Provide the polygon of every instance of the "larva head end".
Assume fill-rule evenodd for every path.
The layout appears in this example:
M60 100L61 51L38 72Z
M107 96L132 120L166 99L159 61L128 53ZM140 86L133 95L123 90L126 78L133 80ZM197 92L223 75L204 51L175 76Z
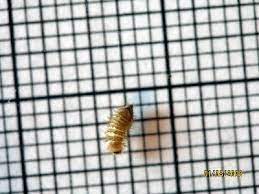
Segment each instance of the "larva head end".
M110 143L108 140L107 148L110 153L117 154L121 153L123 148L123 144L122 144L119 142L115 142L111 141Z
M120 151L116 151L118 152L113 152L114 155L120 154L122 152Z

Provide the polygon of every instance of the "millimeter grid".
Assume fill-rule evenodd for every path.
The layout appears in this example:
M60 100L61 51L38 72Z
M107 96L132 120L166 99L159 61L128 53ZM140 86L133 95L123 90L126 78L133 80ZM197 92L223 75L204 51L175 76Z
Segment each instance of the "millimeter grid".
M0 167L0 193L137 193L257 193L259 185L259 65L258 26L259 3L254 0L235 1L219 0L181 1L159 0L111 0L99 1L73 0L33 1L21 0L11 1L3 0L0 4ZM126 150L123 154L115 157L107 152L104 143L104 134L107 116L112 114L113 109L129 102L134 105L135 119ZM206 169L241 169L246 174L240 178L205 178L202 173Z

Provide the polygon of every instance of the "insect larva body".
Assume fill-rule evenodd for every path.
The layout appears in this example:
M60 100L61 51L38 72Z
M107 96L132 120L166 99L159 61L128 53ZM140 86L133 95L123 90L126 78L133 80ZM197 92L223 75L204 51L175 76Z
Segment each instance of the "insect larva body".
M127 140L128 131L130 128L133 122L133 106L131 105L127 105L116 109L114 113L110 119L107 130L106 131L105 136L107 144L107 149L111 152L115 154L121 153L125 144L126 138Z

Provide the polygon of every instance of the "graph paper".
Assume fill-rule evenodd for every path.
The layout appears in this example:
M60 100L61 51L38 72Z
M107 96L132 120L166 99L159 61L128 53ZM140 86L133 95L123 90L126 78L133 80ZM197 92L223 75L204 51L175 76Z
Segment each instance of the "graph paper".
M258 33L259 1L253 0L83 0L0 0L0 193L61 194L130 194L209 193L259 193L259 48ZM107 120L114 109L125 104L134 104L134 125L129 132L128 143L123 153L115 156L106 151L104 136ZM210 169L241 170L245 173L242 177L204 177L203 172Z

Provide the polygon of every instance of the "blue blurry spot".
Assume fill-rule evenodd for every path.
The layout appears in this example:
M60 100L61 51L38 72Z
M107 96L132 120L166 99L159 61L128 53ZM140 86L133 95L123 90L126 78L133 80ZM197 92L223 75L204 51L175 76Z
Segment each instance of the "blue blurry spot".
M139 104L140 103L139 96L137 92L132 92L128 94L127 95L127 104Z
M154 91L143 91L139 94L141 94L141 100L143 104L150 103L154 103L155 99L154 101Z

